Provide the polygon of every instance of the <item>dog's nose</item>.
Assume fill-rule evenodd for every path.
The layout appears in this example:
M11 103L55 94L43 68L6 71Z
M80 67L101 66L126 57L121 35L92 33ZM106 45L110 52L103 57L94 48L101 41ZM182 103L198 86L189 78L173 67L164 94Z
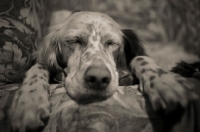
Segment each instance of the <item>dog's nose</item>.
M85 72L85 76L84 76L86 84L90 87L89 88L96 90L104 90L110 82L111 78L111 76L109 70L107 68L95 67L91 67Z

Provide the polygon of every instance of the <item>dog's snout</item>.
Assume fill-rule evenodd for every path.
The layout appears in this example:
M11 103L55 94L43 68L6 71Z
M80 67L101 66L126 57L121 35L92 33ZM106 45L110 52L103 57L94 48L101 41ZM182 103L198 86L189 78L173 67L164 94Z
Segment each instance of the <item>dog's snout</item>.
M109 84L111 80L111 76L109 70L107 68L95 67L90 67L85 73L85 74L84 78L86 83L89 87L90 88L96 90L102 90L106 89L107 85Z

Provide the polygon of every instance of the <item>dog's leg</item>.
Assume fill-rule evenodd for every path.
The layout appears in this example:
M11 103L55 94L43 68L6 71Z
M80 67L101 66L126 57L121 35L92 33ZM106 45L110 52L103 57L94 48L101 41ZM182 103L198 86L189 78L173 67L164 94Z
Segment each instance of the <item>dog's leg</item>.
M50 112L49 93L49 88L50 86L48 82L49 80L49 73L46 66L41 64L35 64L34 66L30 68L31 69L27 71L26 76L20 88L16 93L11 107L9 113L9 114L11 121L11 125L13 129L17 129L18 131L22 132L26 131L26 127L31 129L40 127L44 125L44 124L42 120L49 117Z
M136 75L140 82L140 89L145 92L148 96L154 110L158 110L161 108L165 110L168 112L175 109L178 105L185 107L187 106L189 102L197 98L197 95L193 92L194 86L194 85L190 83L187 79L177 74L173 73L169 71L166 71L160 67L150 58L146 56L138 56L133 59L131 63L131 67L133 71Z

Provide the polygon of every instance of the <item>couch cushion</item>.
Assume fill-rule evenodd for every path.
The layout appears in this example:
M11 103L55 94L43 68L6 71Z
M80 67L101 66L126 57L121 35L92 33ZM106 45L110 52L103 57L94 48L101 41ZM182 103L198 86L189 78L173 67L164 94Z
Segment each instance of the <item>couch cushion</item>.
M37 42L37 38L41 38L40 26L36 12L37 2L38 1L33 1L19 0L15 1L1 0L0 3L0 82L10 82L15 83L21 81L24 75L24 74L30 66L31 60L31 53L33 53L35 49Z

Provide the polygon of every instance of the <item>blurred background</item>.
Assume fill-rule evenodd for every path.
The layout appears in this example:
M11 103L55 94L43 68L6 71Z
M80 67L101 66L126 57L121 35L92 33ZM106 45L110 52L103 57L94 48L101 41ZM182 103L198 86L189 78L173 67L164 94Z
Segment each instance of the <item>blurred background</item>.
M46 12L44 22L42 27L46 28L49 23L51 12L62 9L67 9L71 11L96 11L105 13L109 15L116 21L124 28L130 28L134 30L139 36L145 45L149 54L160 63L165 66L165 65L170 63L174 63L180 60L185 60L190 61L199 57L200 57L200 0L136 0L43 0L44 9L48 12ZM44 34L46 30L42 30Z

